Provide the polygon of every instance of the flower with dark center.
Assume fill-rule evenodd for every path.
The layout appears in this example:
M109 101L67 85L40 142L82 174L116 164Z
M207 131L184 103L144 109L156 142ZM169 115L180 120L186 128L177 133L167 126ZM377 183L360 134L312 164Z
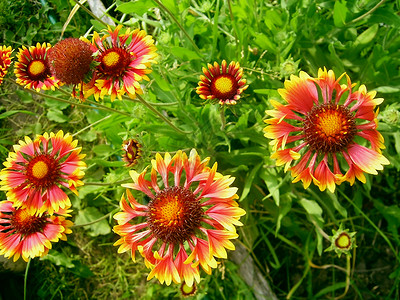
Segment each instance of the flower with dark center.
M288 104L284 105L274 100L270 101L275 109L266 111L272 118L265 120L269 124L264 130L265 136L272 139L273 151L271 158L277 159L277 165L285 165L285 171L290 170L294 178L293 182L302 181L306 189L313 181L322 192L327 188L333 193L336 186L347 180L352 185L357 177L364 184L366 180L364 173L377 174L377 170L382 170L384 165L390 162L382 155L380 149L384 148L382 135L377 131L377 114L374 110L384 99L374 98L377 92L367 92L366 87L362 84L357 91L351 90L354 86L346 74L347 84L339 84L345 73L336 79L333 71L319 69L317 78L312 78L304 72L300 72L300 77L292 75L289 80L285 81L285 88L278 91ZM294 160L300 160L294 166L290 166ZM366 147L366 143L370 143L370 147Z
M0 46L0 85L2 84L3 80L3 79L6 75L11 64L12 59L11 54L13 50L10 45L9 47L4 46Z
M72 232L69 228L74 224L66 219L71 211L66 209L61 209L51 216L45 212L37 216L34 212L24 208L14 208L12 201L0 201L0 255L4 255L7 259L13 257L14 262L18 260L21 255L26 262L31 258L46 255L52 247L51 243L61 240L67 240L66 235Z
M324 250L327 251L334 251L337 253L339 257L343 254L347 255L351 255L351 254L350 250L356 247L357 247L355 243L355 238L356 232L351 232L350 233L348 229L343 229L343 224L341 223L338 230L332 230L333 235L329 237L331 241L331 246Z
M231 62L227 67L227 62L223 60L220 67L218 63L214 61L214 66L208 63L208 69L203 67L203 71L204 75L201 75L196 92L200 98L218 102L222 105L226 104L229 105L235 105L239 99L241 94L248 86L245 79L242 79L243 74L243 70L238 62Z
M194 148L188 156L179 150L172 159L168 152L163 159L160 154L156 154L156 159L152 161L152 168L149 180L145 179L147 170L139 174L134 171L129 172L134 182L122 186L144 192L151 200L147 205L138 203L128 189L120 203L122 211L113 216L118 222L113 231L122 237L113 245L119 245L118 253L130 251L134 261L137 249L145 259L146 266L152 269L147 279L155 277L162 283L169 285L173 280L175 283L184 282L190 287L200 280L199 265L209 274L217 265L215 258L227 258L227 254L225 249L234 250L234 245L230 240L238 237L235 227L242 225L239 220L245 213L244 209L239 208L237 202L236 188L230 186L234 179L216 172L217 166L216 162L211 169L207 166L209 158L201 160ZM158 174L161 178L162 186L158 181Z
M84 82L92 77L92 73L91 68L94 60L92 51L89 43L87 43L77 38L66 38L53 46L49 52L49 56L48 59L51 73L63 83L73 85L73 90L72 95L76 97L75 87L80 85L80 100L84 100L83 87Z
M80 154L81 148L77 146L77 141L72 139L72 136L59 131L57 134L52 133L48 134L38 135L33 142L29 137L25 137L25 141L20 141L18 145L14 145L14 152L10 152L6 162L3 164L7 167L0 171L0 189L7 191L7 199L12 202L14 207L19 207L26 208L29 213L35 213L39 214L45 211L51 214L60 208L64 209L71 206L69 198L60 187L65 187L77 194L76 187L83 185L82 181L80 181L84 174L83 169L87 166L81 159L86 155Z
M50 44L42 43L44 44L37 43L37 45L27 48L24 46L19 49L19 53L17 54L18 62L16 62L14 72L17 78L15 82L29 89L31 88L37 91L50 89L55 90L55 87L58 87L59 80L54 77L50 72L48 61L48 53L51 48Z
M136 165L138 161L142 154L141 151L141 147L142 147L140 143L133 139L129 139L122 142L122 149L124 152L122 158L122 160L126 163L125 166L128 167L132 167Z
M119 33L123 25L118 25L113 32L109 27L107 31L109 33L100 37L97 32L93 32L92 49L96 54L96 61L97 65L94 76L94 80L85 86L85 97L89 97L92 93L97 101L100 96L101 100L106 95L110 95L113 102L117 98L121 100L125 93L131 98L136 98L136 93L141 94L143 93L139 83L143 79L149 81L148 75L151 71L151 64L154 63L157 56L156 49L153 38L144 31L137 29L131 32L129 28L123 33Z

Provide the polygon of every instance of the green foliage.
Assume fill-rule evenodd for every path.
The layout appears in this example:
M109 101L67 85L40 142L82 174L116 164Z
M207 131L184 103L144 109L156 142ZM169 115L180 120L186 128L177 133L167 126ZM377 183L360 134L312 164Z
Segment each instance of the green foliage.
M71 195L74 211L75 232L66 245L57 244L57 251L52 251L33 267L34 280L30 287L39 297L77 299L95 298L176 299L180 298L177 286L164 287L153 280L146 284L147 270L141 258L134 264L127 254L120 255L112 244L117 240L111 229L115 224L111 217L118 209L118 203L124 190L119 184L129 181L129 170L123 167L121 145L123 139L136 138L143 146L143 156L135 169L139 172L149 165L156 152L197 149L201 157L210 157L212 163L218 162L218 172L236 177L233 185L239 188L239 205L248 212L241 220L245 225L239 230L240 241L246 246L256 265L278 298L305 299L325 299L339 296L347 286L344 259L322 251L330 245L323 233L337 229L341 223L356 233L356 249L352 257L352 273L345 299L373 298L398 299L400 285L399 248L400 118L398 99L400 95L400 27L399 4L394 1L264 1L246 0L182 1L164 0L161 7L153 0L138 1L116 1L109 14L115 22L134 28L143 28L155 38L159 55L158 64L153 66L149 82L144 82L144 98L159 114L139 102L126 100L111 102L107 98L99 105L91 99L80 106L78 102L67 103L31 94L6 82L2 86L0 121L0 152L4 161L11 146L24 136L60 129L75 134L86 155L85 186L79 189L79 196ZM367 183L341 184L335 193L321 192L313 185L305 189L271 159L271 146L263 134L265 110L272 109L269 99L283 102L277 90L284 87L283 81L302 70L314 76L324 66L339 75L346 72L356 84L366 84L368 91L375 90L386 99L380 107L379 128L385 139L384 154L392 163L376 176L367 176ZM46 8L34 2L6 0L0 3L0 43L16 47L45 41L56 42L75 1L51 0ZM240 62L249 86L237 105L226 108L202 101L195 92L203 65L224 60ZM241 278L235 263L226 260L209 276L203 274L196 299L254 299L252 288ZM79 36L104 27L80 9L67 27L64 36ZM63 93L46 91L45 95L68 99ZM57 22L51 25L48 15L54 12ZM102 1L110 7L114 1ZM369 221L379 226L379 233Z

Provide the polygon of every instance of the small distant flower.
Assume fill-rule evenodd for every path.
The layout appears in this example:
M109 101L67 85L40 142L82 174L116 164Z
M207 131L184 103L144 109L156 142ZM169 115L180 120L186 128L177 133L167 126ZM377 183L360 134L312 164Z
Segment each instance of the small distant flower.
M51 214L60 208L64 209L71 206L70 199L60 187L63 186L69 189L77 195L76 187L84 185L80 180L84 174L83 169L87 166L81 159L86 155L80 154L81 148L77 146L78 141L71 138L73 137L60 131L56 134L47 132L42 135L38 135L33 142L29 137L25 137L25 141L19 141L19 145L14 145L14 152L10 152L6 162L4 162L5 168L0 171L0 189L7 191L7 199L12 202L14 207L19 207L26 208L28 212L39 213L46 211Z
M204 75L201 75L196 92L202 100L203 99L218 101L222 105L235 105L240 98L241 93L249 87L246 84L246 80L242 79L243 71L238 62L231 62L227 67L227 63L224 59L221 64L221 69L217 62L214 62L214 66L208 63L208 69L203 66L203 71Z
M356 247L355 242L355 238L356 232L351 232L350 233L348 229L343 230L343 224L340 224L338 231L332 230L333 234L330 238L331 242L331 246L324 250L327 251L334 251L338 254L339 258L342 254L351 255L350 250Z
M146 170L140 174L134 171L129 172L134 182L122 186L141 191L149 197L150 201L147 205L138 203L128 189L121 200L120 204L122 211L113 216L118 222L113 231L122 237L113 245L120 245L118 252L130 251L134 261L137 249L145 259L146 266L152 269L148 276L148 280L155 277L162 283L169 285L172 281L179 283L183 281L190 287L200 280L199 263L207 274L211 274L211 268L217 268L217 262L214 257L221 258L227 258L227 254L225 249L234 250L234 245L230 240L238 237L235 226L243 225L239 220L246 212L237 205L237 188L230 186L234 179L216 172L217 166L216 162L211 169L207 166L209 158L201 160L194 148L190 153L189 157L179 150L173 158L167 152L164 158L158 153L152 163L150 181L145 178ZM162 180L162 185L158 180L158 174Z
M187 282L182 282L180 288L181 293L183 297L187 297L195 295L195 294L197 290L196 284L194 282L192 286L189 286L185 283Z
M101 100L106 95L110 95L113 102L117 96L120 101L126 92L130 98L135 98L136 93L141 94L142 92L139 82L143 80L150 81L147 75L151 72L150 68L152 63L154 63L157 56L153 38L144 31L137 29L131 32L129 28L122 34L118 34L123 25L118 25L113 32L109 27L106 35L100 37L98 33L94 31L92 43L92 50L96 52L96 59L97 64L95 75L95 80L85 87L85 96L87 97L93 94L97 101L100 96ZM111 39L111 44L108 40Z
M264 129L266 138L272 138L273 152L271 158L277 159L277 165L285 165L285 171L290 170L294 178L293 182L302 181L306 189L312 181L323 191L327 188L333 193L337 184L347 181L352 185L357 177L363 184L367 181L363 173L377 174L377 170L382 170L383 166L390 163L382 154L380 149L384 148L382 135L377 131L377 111L373 110L384 100L380 98L374 98L377 92L367 92L366 87L362 84L357 91L351 91L354 85L346 74L347 84L340 85L339 81L345 74L336 79L333 71L319 69L317 78L312 78L304 72L300 72L300 77L292 75L289 80L285 81L285 88L278 91L288 104L284 105L276 101L270 100L275 109L266 111L272 118L265 120L269 125ZM371 144L370 148L361 144L366 140ZM294 160L300 160L295 166L289 167Z
M80 85L80 99L84 100L83 88L84 81L89 81L91 73L91 66L93 62L93 52L89 44L77 38L66 38L53 46L49 52L49 64L51 73L63 83L73 85L73 96L76 97L75 89L76 85Z
M128 140L123 141L122 147L124 152L123 155L122 159L126 162L125 166L128 167L132 167L137 164L138 160L141 156L141 144L136 141L136 140L132 139L128 139Z
M36 47L32 46L28 48L24 46L19 49L19 53L17 54L18 62L16 62L14 72L17 78L16 82L26 88L38 91L42 89L46 90L50 89L55 90L55 87L58 87L59 80L55 78L50 72L48 61L48 53L51 48L50 44L42 43L44 44L37 43Z
M30 258L45 256L52 247L51 243L57 242L60 240L67 240L66 234L70 234L72 232L70 228L73 224L70 220L66 220L66 217L71 217L68 213L72 211L66 209L57 211L55 215L49 215L45 213L38 215L27 209L21 208L14 208L12 201L0 201L0 255L4 255L7 259L13 257L14 262L18 260L21 255L26 262Z
M4 46L0 46L0 85L2 84L3 80L3 79L7 73L10 66L11 65L12 57L10 57L13 50L12 50L11 46L8 47Z

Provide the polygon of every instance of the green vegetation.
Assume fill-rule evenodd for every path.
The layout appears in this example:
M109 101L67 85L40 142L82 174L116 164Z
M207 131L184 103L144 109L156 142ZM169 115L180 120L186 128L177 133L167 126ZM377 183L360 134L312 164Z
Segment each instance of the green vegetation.
M268 282L278 299L399 299L400 291L400 192L400 28L400 1L356 0L325 1L199 0L150 0L124 1L103 1L115 23L126 27L143 29L154 38L159 56L148 81L143 81L145 101L124 99L111 102L108 97L96 104L92 96L85 103L69 97L70 87L63 87L67 94L57 90L33 94L6 79L0 87L0 158L4 162L13 145L26 136L61 130L74 134L86 156L85 185L79 189L79 196L71 195L74 226L66 242L55 243L47 256L33 259L29 269L27 290L29 299L181 299L179 284L162 285L154 278L148 282L146 278L149 272L138 253L134 263L127 253L119 254L113 243L119 238L111 230L116 223L112 216L119 211L119 201L125 189L119 184L129 179L129 169L124 167L121 148L123 140L135 137L143 146L142 157L134 168L139 172L149 165L156 152L172 152L196 148L202 158L210 157L211 163L218 162L218 172L236 177L232 186L238 187L239 205L248 213L240 219L244 226L237 228L239 237L235 243L244 245L259 271ZM272 110L271 99L285 103L276 90L284 87L285 80L304 71L317 78L318 68L333 69L337 77L346 72L357 88L362 84L386 100L379 106L378 129L385 139L383 154L392 163L376 176L366 174L366 184L356 180L354 185L344 182L332 193L327 190L322 192L313 183L306 190L271 159L272 148L263 132L266 110ZM62 37L78 37L105 29L104 25L80 7L62 33L63 27L75 5L74 0L48 0L45 6L36 1L5 0L0 3L0 45L12 46L16 55L19 46L47 42L53 45ZM222 107L200 99L196 92L203 66L224 60L239 62L249 86L236 105ZM254 288L249 286L239 271L240 263L231 261L229 256L209 275L202 271L197 293L192 299L256 299ZM341 225L355 233L357 247L351 250L351 258L323 251L331 245L325 237ZM0 292L0 299L22 298L23 274L12 275L1 273L2 286L10 286L10 290ZM62 98L71 102L61 102L46 96ZM5 193L0 193L0 200L6 200ZM97 220L93 225L80 226ZM12 68L6 78L12 78Z

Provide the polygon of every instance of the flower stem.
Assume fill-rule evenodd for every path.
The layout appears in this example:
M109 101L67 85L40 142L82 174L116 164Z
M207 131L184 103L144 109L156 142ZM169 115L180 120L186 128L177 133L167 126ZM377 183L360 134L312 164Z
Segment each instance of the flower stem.
M31 260L31 258L29 258L27 263L24 277L24 300L28 299L26 298L27 292L27 280L28 272Z
M163 115L157 110L149 103L142 98L139 94L136 94L137 98L141 104L142 104L145 106L160 118L169 125L172 129L181 134L187 134L192 132L187 132L182 130L177 127Z
M385 2L385 0L381 0L379 3L374 6L374 7L364 14L360 16L355 19L351 20L350 22L345 25L347 25L358 22L359 21L363 19L370 14L371 14Z
M176 24L188 39L193 46L194 49L200 58L204 61L206 61L205 60L199 49L193 40L189 35L187 32L175 17L169 9L164 6L161 2L157 0L153 0L156 4L162 8L171 18Z
M369 217L351 200L344 192L339 189L339 191L342 195L357 211L359 213L367 220L382 237L386 242L389 246L392 251L396 257L396 258L400 263L400 258L397 253L392 244L385 234L380 230L378 226L377 227Z

